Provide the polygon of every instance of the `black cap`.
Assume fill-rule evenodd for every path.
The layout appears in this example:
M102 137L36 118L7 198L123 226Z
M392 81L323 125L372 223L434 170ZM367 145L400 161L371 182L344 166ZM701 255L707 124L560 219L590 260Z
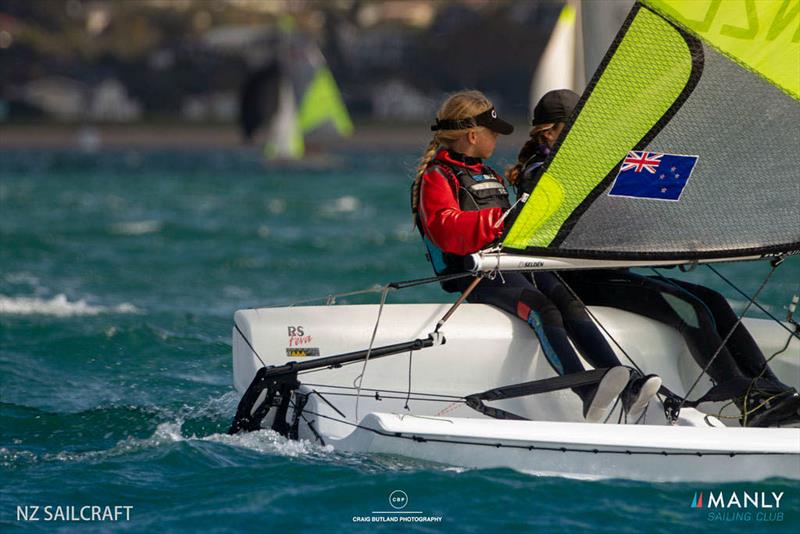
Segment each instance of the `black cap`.
M493 107L473 117L462 119L449 119L441 120L437 119L435 124L431 126L431 131L446 130L456 130L472 128L478 126L483 126L495 132L505 135L510 134L514 131L514 127L509 123L499 118L495 109Z
M534 126L539 124L565 122L571 116L579 100L579 95L568 89L560 89L547 92L541 98L534 108L532 123Z

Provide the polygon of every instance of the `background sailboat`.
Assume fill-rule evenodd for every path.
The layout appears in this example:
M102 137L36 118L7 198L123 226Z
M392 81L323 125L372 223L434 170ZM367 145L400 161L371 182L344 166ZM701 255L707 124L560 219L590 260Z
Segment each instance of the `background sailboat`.
M530 93L530 110L534 107L543 94L551 90L560 89L570 89L580 94L600 63L631 8L635 0L611 0L583 2L579 0L568 0L564 6L532 78Z
M241 95L240 124L245 140L252 140L261 127L266 128L266 140L264 144L264 155L269 160L288 160L302 158L306 151L306 139L310 138L320 142L338 137L347 137L353 133L353 125L334 78L318 46L308 37L294 30L292 23L284 23L274 44L275 54L270 57L266 65L254 72L243 85Z

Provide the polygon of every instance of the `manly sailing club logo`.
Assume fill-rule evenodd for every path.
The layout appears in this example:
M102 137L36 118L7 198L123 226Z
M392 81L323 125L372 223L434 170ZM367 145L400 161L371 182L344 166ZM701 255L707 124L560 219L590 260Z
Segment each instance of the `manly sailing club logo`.
M708 521L722 521L726 522L737 521L778 522L784 521L784 514L781 508L781 501L784 496L784 492L749 491L716 492L712 491L707 492L695 492L690 506L695 509L706 509Z
M694 493L691 505L692 508L743 508L766 509L780 509L784 492L749 491L735 492L720 492L709 491L704 500L704 491Z
M674 201L678 201L700 156L659 153L643 151L630 151L623 161L618 174L608 196Z

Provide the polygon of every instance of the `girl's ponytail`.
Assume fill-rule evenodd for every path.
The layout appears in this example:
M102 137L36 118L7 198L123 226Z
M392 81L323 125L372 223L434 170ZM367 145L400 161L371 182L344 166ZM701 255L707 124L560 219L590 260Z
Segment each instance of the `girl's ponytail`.
M415 223L419 203L420 187L423 175L428 165L436 153L440 145L440 144L435 135L428 145L419 162L417 168L414 182L412 186L411 195L411 200L412 214L415 218Z
M480 91L468 90L452 94L442 105L436 115L437 120L465 119L469 117L473 117L491 108L492 104ZM440 147L447 147L473 128L473 127L456 130L438 130L428 145L420 160L416 170L415 178L411 190L411 206L414 222L417 225L421 183L426 169Z
M517 158L517 163L506 168L506 177L509 183L513 185L517 182L519 176L522 170L523 165L535 154L539 144L537 139L535 137L531 136L522 147Z

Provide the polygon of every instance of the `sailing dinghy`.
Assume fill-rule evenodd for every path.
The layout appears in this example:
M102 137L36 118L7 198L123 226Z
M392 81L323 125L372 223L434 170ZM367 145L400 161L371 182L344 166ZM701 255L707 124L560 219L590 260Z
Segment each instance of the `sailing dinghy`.
M270 43L274 53L265 64L248 78L242 88L240 103L240 124L244 137L249 143L261 127L267 129L263 155L270 161L298 160L306 157L306 141L326 142L343 137L349 137L353 131L353 124L333 75L322 52L312 39L294 28L294 22L288 18L283 20L274 42ZM264 47L264 43L256 42L252 47Z
M535 474L596 478L608 477L655 481L732 481L783 477L800 480L800 428L756 428L740 426L738 409L714 396L711 380L692 358L682 337L669 326L616 308L588 308L623 362L662 377L665 386L638 421L627 421L618 405L603 424L583 422L579 398L567 388L597 382L602 369L558 377L548 364L531 329L516 318L483 304L386 304L387 293L421 281L385 285L379 305L337 305L247 309L235 312L233 336L234 384L242 394L231 433L270 428L290 438L305 439L342 450L399 455L466 467L508 467ZM563 132L538 184L498 246L473 255L469 267L476 276L502 276L503 271L685 266L726 261L770 261L772 273L800 251L800 184L795 158L800 120L800 40L796 31L800 10L795 2L735 3L646 0L635 4ZM781 380L800 388L800 328L790 313L785 322L742 318ZM673 169L660 174L661 161L677 161L683 177ZM749 297L745 312L757 302L760 290Z

